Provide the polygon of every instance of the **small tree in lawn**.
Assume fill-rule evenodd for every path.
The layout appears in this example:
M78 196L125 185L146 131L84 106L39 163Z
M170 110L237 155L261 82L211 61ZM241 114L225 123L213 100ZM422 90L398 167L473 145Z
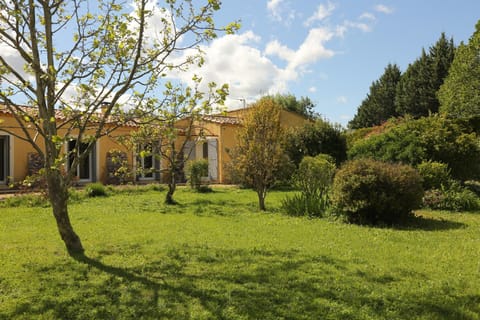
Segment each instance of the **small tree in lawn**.
M120 138L120 141L132 149L140 145L146 145L157 146L153 155L159 161L166 163L166 168L161 171L168 176L168 189L165 200L166 204L177 204L173 198L181 172L185 166L188 157L185 157L186 148L188 142L201 137L203 133L201 117L212 112L216 106L221 108L228 94L228 86L225 84L218 88L215 83L208 84L207 93L200 90L201 78L194 76L192 80L194 87L175 86L169 82L166 83L163 99L150 104L144 108L138 131L134 132L127 140ZM140 152L140 156L150 155Z
M13 130L2 125L1 129L30 144L43 159L49 198L58 230L70 254L84 253L83 246L70 221L68 211L68 189L76 174L76 168L94 148L96 141L127 121L121 105L128 104L132 113L150 103L150 99L156 95L155 88L160 79L167 76L168 72L184 70L186 66L202 61L197 50L200 43L215 37L217 30L213 21L213 13L220 9L220 0L205 0L203 5L189 1L165 1L163 8L158 8L156 2L148 0L132 0L130 8L124 1L110 0L87 1L83 0L0 0L0 100L16 120L18 127ZM64 153L63 146L72 139L77 142L70 152ZM237 23L221 29L228 32L236 29ZM27 103L31 108L19 106Z
M266 210L265 203L265 198L270 187L272 187L278 179L281 170L285 161L285 154L283 146L284 133L280 124L280 117L281 107L270 97L265 97L252 105L248 110L243 120L243 125L238 134L238 146L232 150L232 168L235 172L235 176L241 177L243 183L253 187L258 196L259 206L260 210Z

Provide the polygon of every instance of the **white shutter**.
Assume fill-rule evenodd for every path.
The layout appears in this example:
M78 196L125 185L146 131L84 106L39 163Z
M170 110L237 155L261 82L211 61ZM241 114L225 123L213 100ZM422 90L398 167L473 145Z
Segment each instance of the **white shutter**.
M183 152L184 152L184 159L187 160L194 160L196 159L195 148L195 142L193 141L186 141Z
M212 180L217 180L218 178L218 160L217 162L218 156L217 139L213 138L209 139L207 139L208 149L208 163L209 179Z

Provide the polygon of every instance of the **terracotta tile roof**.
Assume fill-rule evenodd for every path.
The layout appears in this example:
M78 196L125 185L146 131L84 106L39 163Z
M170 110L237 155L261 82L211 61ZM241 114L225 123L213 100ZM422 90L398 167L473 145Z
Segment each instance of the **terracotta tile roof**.
M37 116L38 114L38 109L32 107L24 106L20 106L20 109L30 116ZM55 113L55 118L58 120L65 120L66 118L64 114L59 110L56 110ZM1 106L0 107L0 113L5 114L12 114L11 110L5 107Z
M228 116L214 115L207 115L202 117L202 120L214 123L223 124L230 124L234 125L241 124L241 119L237 117Z
M22 106L24 105L20 106L16 106L18 107L26 113L31 116L35 116L38 115L38 109L33 107L27 106ZM58 120L65 120L67 119L63 111L57 109L55 112L55 118ZM9 109L4 105L0 104L0 114L12 114L11 110ZM139 126L133 121L128 121L124 123L123 122L123 126L130 127L135 127ZM112 116L110 116L106 123L109 124L114 124L118 123L118 119Z
M222 124L238 125L241 124L241 118L233 116L219 115L206 115L202 117L202 120L213 123ZM27 106L20 106L20 108L30 115L34 116L38 113L38 109L33 107ZM60 110L56 110L55 118L58 120L65 120L66 118L64 113ZM12 114L10 110L5 106L0 103L0 114ZM129 127L136 127L139 125L133 121L129 121L122 125ZM112 116L108 119L107 123L117 123L119 120Z

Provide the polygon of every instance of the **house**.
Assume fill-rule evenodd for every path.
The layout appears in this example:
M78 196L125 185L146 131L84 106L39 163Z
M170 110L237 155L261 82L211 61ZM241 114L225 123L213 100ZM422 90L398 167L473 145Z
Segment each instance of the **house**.
M141 146L132 149L120 144L117 138L130 134L132 130L137 130L136 124L128 124L116 128L111 135L101 137L96 142L92 153L77 168L77 183L100 182L107 184L114 184L122 182L114 173L119 168L118 159L122 160L133 172L137 172L137 168L148 169L152 170L140 170L135 179L139 182L163 181L162 169L166 167L166 161L158 161L154 154L150 154L144 157L138 157ZM231 158L227 151L235 147L237 132L241 125L243 115L249 108L230 111L220 115L205 115L195 124L196 132L186 143L183 151L184 157L191 160L208 159L209 166L208 175L208 181L216 183L230 183L226 167ZM14 117L8 109L0 105L0 188L7 188L9 184L21 182L29 175L41 168L43 164L34 148L27 142L15 135L23 136L23 134ZM286 127L292 127L301 126L307 119L295 113L283 110L281 114L281 123ZM71 140L64 145L65 151L72 150L76 140ZM178 126L182 127L182 122L179 122ZM38 145L42 145L40 137ZM33 129L29 129L34 134Z
M0 104L0 188L8 188L9 185L21 182L29 175L38 171L43 165L43 160L39 157L38 153L31 144L21 138L25 136L10 110L4 106ZM125 147L118 143L114 136L105 136L96 141L94 148L90 155L76 167L77 175L77 182L84 183L100 181L106 183L109 181L108 165L111 160L113 150L122 152L125 156L125 160L131 163L133 158L131 153ZM114 131L116 136L128 134L135 127L132 125L126 125L118 128ZM70 151L75 145L75 140L72 139L65 143L64 149ZM43 151L43 142L41 137L36 137L39 146ZM34 137L36 133L33 128L28 128L28 124L26 124L28 132ZM66 134L66 130L60 130L59 135ZM86 145L81 144L80 149ZM68 159L66 165L70 165ZM57 117L61 118L60 113Z
M229 111L221 115L211 115L203 116L200 123L195 126L202 129L204 133L187 142L184 152L185 157L191 160L208 159L209 166L208 175L209 181L222 184L230 182L227 165L231 159L228 153L228 151L234 148L237 142L237 133L241 125L245 112L249 112L247 107L242 109ZM301 126L308 120L303 116L293 112L282 110L280 117L281 124L284 128Z

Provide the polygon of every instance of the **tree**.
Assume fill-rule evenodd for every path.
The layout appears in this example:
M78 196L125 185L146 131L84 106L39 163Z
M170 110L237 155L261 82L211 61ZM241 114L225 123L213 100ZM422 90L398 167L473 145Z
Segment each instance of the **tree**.
M281 107L270 97L264 97L252 105L247 111L243 120L243 125L238 134L238 141L237 145L231 152L232 160L231 164L234 171L234 175L242 178L242 182L253 187L258 196L259 206L260 210L266 210L265 203L265 198L268 191L278 179L281 170L285 160L285 153L283 147L283 131L280 124L280 117Z
M396 112L400 115L404 115L408 114L416 118L439 112L439 103L436 94L440 87L443 83L454 57L455 47L452 38L449 42L443 32L440 38L435 45L430 48L428 54L423 49L421 55L414 63L410 64L400 80L398 86L395 100Z
M477 23L475 31L467 44L461 43L458 47L448 75L440 89L438 95L441 105L440 111L454 118L460 118L471 119L480 117L480 61L479 57L480 53L480 19Z
M287 131L285 147L286 152L290 159L298 166L303 158L303 157L308 156L313 157L320 154L328 154L334 158L337 165L344 161L346 158L346 139L343 128L339 125L335 125L321 119L318 119L313 122L307 122L301 127Z
M436 106L436 98L432 80L433 76L431 66L430 58L423 49L421 56L414 63L410 65L400 79L397 89L397 93L395 102L396 112L400 115L408 114L416 118L427 115L430 113L434 113L438 110L438 106Z
M453 39L447 40L445 33L442 33L440 38L433 47L430 48L429 53L430 54L433 72L433 82L434 90L438 91L448 75L451 65L454 59L456 50Z
M395 110L395 98L397 85L400 80L401 72L396 64L390 64L386 67L382 76L370 86L370 90L368 95L362 102L357 111L357 113L347 126L352 129L356 129L373 126L381 124L392 117L396 117L397 113Z
M79 237L74 231L68 215L68 189L75 175L75 166L91 152L97 140L128 120L127 115L150 103L157 83L171 71L184 69L190 64L203 62L196 49L192 55L180 55L188 49L195 49L201 42L215 37L216 29L213 22L213 15L220 7L220 1L210 0L203 6L196 6L190 1L165 1L165 8L160 9L150 0L133 0L133 10L130 14L122 2L100 0L94 3L84 0L29 0L0 0L0 45L14 54L0 56L0 100L14 116L23 133L15 136L30 143L44 160L48 193L58 230L70 254L83 253L84 249ZM62 146L72 137L76 142L72 152L62 152ZM229 32L236 28L236 23L223 29ZM32 107L22 107L18 101L24 101ZM68 159L72 162L72 166L65 166ZM175 55L176 59L168 59Z
M183 175L183 170L188 159L184 154L192 151L187 149L187 144L195 139L201 139L203 134L201 117L211 113L214 106L220 107L224 102L228 94L228 86L224 84L221 88L217 88L215 83L210 83L207 92L198 89L202 79L194 76L193 81L196 85L192 87L173 86L170 82L167 82L162 101L157 103L150 104L144 111L140 121L139 129L128 138L119 137L122 143L132 149L142 145L155 146L146 152L140 153L141 157L152 156L159 161L165 160L166 167L163 171L168 177L168 189L165 200L165 204L177 204L173 198L179 178Z
M295 112L309 119L315 119L320 116L314 111L315 105L310 98L306 97L302 97L298 100L294 95L290 94L277 94L273 96L274 101L284 109L288 111Z

